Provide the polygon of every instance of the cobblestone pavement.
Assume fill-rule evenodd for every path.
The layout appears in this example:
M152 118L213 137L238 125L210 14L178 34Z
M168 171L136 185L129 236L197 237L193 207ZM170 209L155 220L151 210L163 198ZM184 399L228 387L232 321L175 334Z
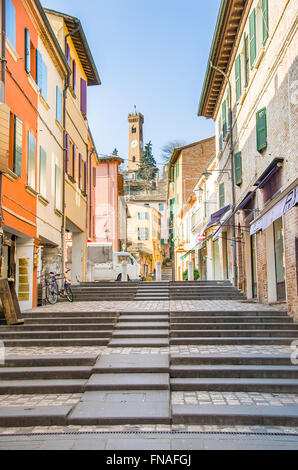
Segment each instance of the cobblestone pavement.
M244 393L246 392L172 392L172 404L177 405L185 404L202 406L207 405L236 405L240 406L243 405L266 406L281 406L298 405L298 395L292 394L287 394L250 392Z
M5 347L5 357L16 356L24 357L29 356L58 356L65 355L86 356L93 355L96 357L102 353L105 349L105 346L91 346L87 347Z
M43 407L48 406L69 406L76 405L80 401L82 394L40 394L38 395L0 395L0 407L10 407L39 406Z
M266 345L259 345L261 346L253 345L220 345L216 346L192 345L175 345L170 347L170 351L172 355L181 355L204 354L226 354L247 355L251 354L276 355L280 355L289 354L289 358L293 351L290 347L286 346Z
M148 301L100 301L67 303L61 302L53 306L49 305L32 309L26 312L63 312L65 311L72 312L88 311L92 312L99 311L112 311L116 312L135 311L190 311L201 310L205 311L212 310L235 311L239 310L262 311L266 311L274 309L281 310L285 308L283 304L270 306L257 303L252 303L230 300L194 300L190 301L184 300L176 300L174 301L156 301L152 302Z

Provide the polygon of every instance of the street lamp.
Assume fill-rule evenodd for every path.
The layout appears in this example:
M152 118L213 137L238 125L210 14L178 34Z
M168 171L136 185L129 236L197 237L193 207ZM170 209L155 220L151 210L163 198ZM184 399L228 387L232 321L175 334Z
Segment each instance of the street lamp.
M213 65L211 60L210 62L210 66L219 73L223 75L226 80L228 85L229 99L229 121L230 143L230 150L231 172L232 196L232 214L233 235L232 239L233 245L233 254L234 276L234 283L237 288L238 282L238 274L237 257L236 234L235 218L236 198L235 188L234 165L233 138L232 113L232 92L231 83L229 78L225 72L216 66Z

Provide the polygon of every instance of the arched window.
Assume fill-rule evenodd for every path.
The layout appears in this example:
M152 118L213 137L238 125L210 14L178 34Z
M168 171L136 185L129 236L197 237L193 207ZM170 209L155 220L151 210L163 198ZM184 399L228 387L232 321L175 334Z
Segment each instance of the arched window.
M134 164L136 161L136 157L134 155L132 160Z
M132 128L132 134L135 134L136 132L136 128L134 125Z

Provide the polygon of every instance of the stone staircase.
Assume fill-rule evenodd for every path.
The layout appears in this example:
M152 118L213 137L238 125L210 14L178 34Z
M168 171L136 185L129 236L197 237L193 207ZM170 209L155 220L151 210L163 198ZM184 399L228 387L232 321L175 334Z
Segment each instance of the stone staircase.
M217 299L226 300L244 300L245 296L238 291L229 281L189 281L183 282L178 281L170 283L170 296L171 300L213 300Z
M135 300L142 301L165 301L170 300L170 287L169 282L144 282L139 284L138 289L135 296Z
M68 312L66 303L64 312L37 312L25 314L25 325L21 327L0 326L0 338L6 346L30 347L57 346L107 346L103 353L99 351L84 355L76 351L72 354L8 356L4 366L0 368L0 395L81 394L80 402L73 406L36 406L0 407L0 427L35 426L146 424L190 424L278 426L298 426L298 406L288 405L279 406L229 405L177 403L172 399L176 393L189 394L232 394L251 393L282 394L286 396L298 395L298 366L291 364L290 355L277 352L260 353L260 346L288 346L298 339L298 326L284 311L272 310L240 310L231 311L217 310L207 311L133 310L118 312ZM248 354L236 350L228 353L216 352L191 352L191 347L247 345L251 347ZM169 345L175 351L179 347L188 347L188 353L169 352ZM139 353L130 351L135 348Z
M137 292L138 286L138 282L91 282L89 283L81 283L80 285L76 285L72 286L72 290L74 295L74 301L116 301L114 300L123 301L133 301Z
M171 281L172 283L173 277L173 268L171 267L164 267L163 265L162 270L162 281Z

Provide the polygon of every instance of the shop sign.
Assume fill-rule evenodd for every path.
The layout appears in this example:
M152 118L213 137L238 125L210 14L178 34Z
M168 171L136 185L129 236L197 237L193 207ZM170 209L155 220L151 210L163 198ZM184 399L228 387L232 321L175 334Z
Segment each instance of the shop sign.
M18 300L21 301L29 301L30 299L30 286L29 273L30 259L28 258L20 258L19 261L18 282Z

